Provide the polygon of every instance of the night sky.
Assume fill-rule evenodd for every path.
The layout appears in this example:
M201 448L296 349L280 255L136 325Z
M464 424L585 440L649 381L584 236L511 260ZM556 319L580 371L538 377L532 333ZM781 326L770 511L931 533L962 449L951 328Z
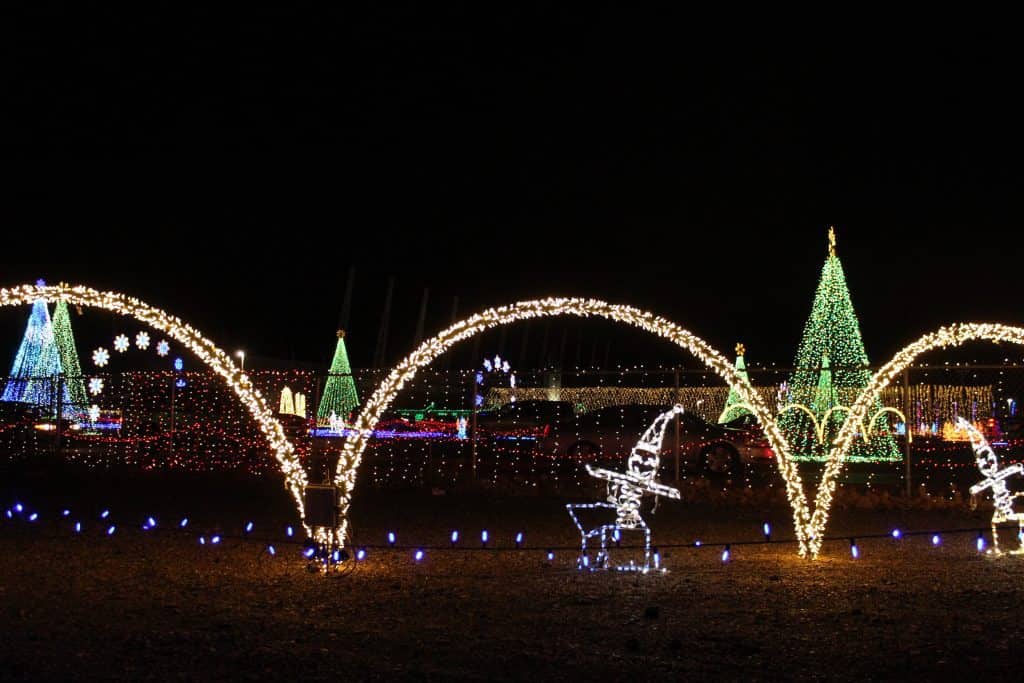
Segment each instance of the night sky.
M422 289L430 287L428 332L449 322L454 295L463 313L536 295L591 295L652 309L688 327L726 352L743 339L750 361L792 363L826 250L826 230L833 223L870 356L877 361L937 324L968 319L1021 323L1022 188L1018 50L1008 36L959 28L915 39L902 29L815 30L812 37L717 27L687 16L511 10L501 15L402 10L316 15L301 9L224 15L175 7L172 15L9 16L0 31L8 53L2 138L5 164L17 176L3 188L2 284L67 280L130 293L188 319L228 349L245 348L253 356L321 363L330 357L349 265L357 267L349 340L354 365L371 363L388 276L397 280L388 361L410 348ZM568 325L566 363L612 344L611 363L693 363L669 348L606 325ZM25 312L0 312L0 353L18 343ZM519 328L505 339L513 359L519 357ZM530 331L536 361L541 332Z

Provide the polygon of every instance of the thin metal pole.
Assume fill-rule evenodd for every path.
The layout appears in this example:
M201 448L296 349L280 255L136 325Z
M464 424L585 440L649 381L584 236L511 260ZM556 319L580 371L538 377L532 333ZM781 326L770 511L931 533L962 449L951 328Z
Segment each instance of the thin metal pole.
M169 451L169 457L173 459L174 455L174 442L175 420L175 403L177 383L178 376L173 376L171 380L170 422Z
M478 411L475 398L476 392L475 372L471 371L469 374L470 384L470 398L472 409L472 428L471 451L471 473L472 479L476 480L477 464L477 413Z
M64 375L60 373L57 377L56 415L56 453L59 457L62 449L62 434L63 400Z
M680 423L679 415L675 414L675 482L678 484L681 478L681 446ZM674 373L674 386L675 390L674 403L679 402L680 379L679 372L677 369Z
M904 405L905 427L905 471L906 495L909 499L912 495L911 441L912 435L909 368L906 368L903 373Z

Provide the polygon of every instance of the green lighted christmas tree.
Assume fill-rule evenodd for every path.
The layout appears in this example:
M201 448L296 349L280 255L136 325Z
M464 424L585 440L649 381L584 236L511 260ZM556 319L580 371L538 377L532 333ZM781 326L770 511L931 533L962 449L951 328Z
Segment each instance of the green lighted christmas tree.
M318 424L327 425L332 414L347 421L351 412L359 406L359 400L345 344L345 333L342 329L337 332L338 339L336 348L322 398L318 407L317 416Z
M60 301L56 305L52 322L55 341L59 354L70 404L70 411L85 411L89 404L71 325L68 307L66 301Z
M850 406L871 378L867 356L840 260L837 256L834 228L829 230L829 254L824 266L810 317L807 322L796 360L796 369L789 382L790 402L806 406L821 422L829 408L837 405ZM811 418L801 410L787 410L780 416L779 423L791 446L795 458L820 460L827 456L828 446L835 438L846 411L834 411L824 427L824 442L819 444ZM888 425L886 417L882 414L869 426L871 442L858 438L846 457L853 461L894 461L902 458ZM868 413L871 417L882 407L879 399Z
M717 422L722 423L730 422L745 415L750 414L750 411L742 406L742 401L736 389L731 387L723 411ZM735 368L740 376L749 381L745 363L745 348L743 344L737 344L736 350L737 356Z

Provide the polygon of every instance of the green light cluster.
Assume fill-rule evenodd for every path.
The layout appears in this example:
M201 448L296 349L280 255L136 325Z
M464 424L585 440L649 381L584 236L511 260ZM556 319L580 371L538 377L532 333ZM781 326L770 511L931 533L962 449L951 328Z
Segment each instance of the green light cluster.
M71 406L74 410L83 411L87 409L89 401L73 335L67 303L59 300L55 308L52 324L55 341L59 354L68 396Z
M360 404L349 360L343 331L339 331L337 345L330 369L329 374L318 409L317 416L318 424L327 425L332 413L348 422L351 414Z
M796 369L789 382L790 393L785 402L806 406L821 420L828 409L836 405L851 406L860 392L869 382L871 375L858 321L850 296L841 262L835 254L833 242L828 259L824 265L811 313L806 325L795 363ZM823 443L819 444L811 418L801 410L788 410L780 416L779 423L790 444L795 458L802 460L824 460L845 416L845 411L834 411L825 426ZM848 460L861 462L896 461L902 458L888 425L887 419L883 414L869 428L872 435L870 442L859 439L849 452ZM882 406L878 399L868 414L874 415Z
M744 416L751 414L749 410L741 406L742 400L735 388L731 387L722 413L718 421L720 424L729 422ZM748 374L746 369L743 344L737 345L737 356L735 367L738 373L741 377L749 382Z

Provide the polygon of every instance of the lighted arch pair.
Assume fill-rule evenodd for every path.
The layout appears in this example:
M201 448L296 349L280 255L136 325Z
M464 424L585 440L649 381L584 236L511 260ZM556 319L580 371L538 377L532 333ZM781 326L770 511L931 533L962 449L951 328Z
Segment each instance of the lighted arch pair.
M902 350L875 374L850 408L829 453L812 510L808 503L803 484L784 435L760 396L723 355L701 339L668 320L629 306L611 304L597 300L573 298L549 298L490 309L455 324L425 342L396 366L364 405L355 423L355 430L346 439L335 478L340 494L342 514L340 528L317 530L321 540L343 543L347 528L347 515L361 459L379 419L402 389L419 371L459 342L490 328L533 318L566 315L600 317L634 326L662 337L691 352L737 391L741 401L760 423L771 446L777 454L776 462L784 481L791 506L800 555L814 558L820 552L836 482L847 454L875 401L889 384L920 355L933 349L957 345L974 340L1004 341L1024 345L1024 328L993 324L956 324L925 336ZM872 422L882 413L875 413Z

